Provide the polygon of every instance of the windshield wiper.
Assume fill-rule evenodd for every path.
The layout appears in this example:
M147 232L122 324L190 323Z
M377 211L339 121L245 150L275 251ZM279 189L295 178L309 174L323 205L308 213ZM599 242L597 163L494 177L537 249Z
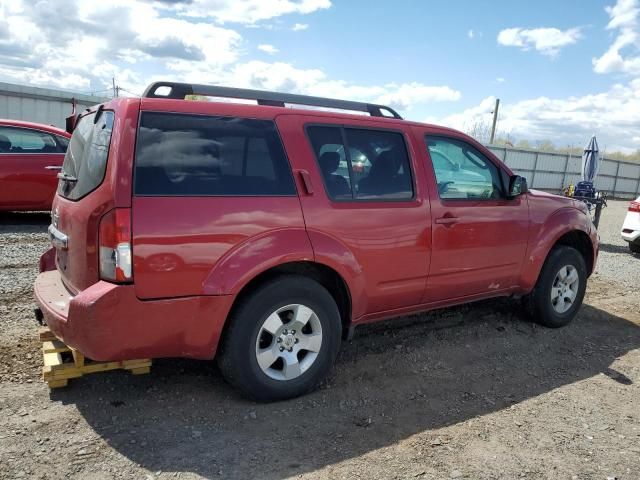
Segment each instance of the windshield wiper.
M57 174L57 178L70 183L75 183L79 180L74 176L70 175L64 172L60 172Z

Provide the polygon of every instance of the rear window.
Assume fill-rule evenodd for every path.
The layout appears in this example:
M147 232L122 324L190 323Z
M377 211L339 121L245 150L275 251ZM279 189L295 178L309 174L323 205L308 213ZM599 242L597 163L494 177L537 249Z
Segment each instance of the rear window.
M113 111L98 110L81 118L75 128L67 149L59 181L58 192L61 196L73 200L80 199L98 187L104 179L110 142L114 119Z
M136 148L135 173L135 194L140 195L173 196L288 196L296 193L291 171L280 139L273 121L239 118L169 113L143 112L141 117Z

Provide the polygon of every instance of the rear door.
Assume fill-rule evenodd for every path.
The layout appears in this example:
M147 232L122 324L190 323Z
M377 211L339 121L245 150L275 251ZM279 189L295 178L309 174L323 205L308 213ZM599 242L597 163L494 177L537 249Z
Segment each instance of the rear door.
M57 186L57 174L62 163L66 149L66 139L49 133L33 129L4 126L0 126L0 186L0 209L49 209Z
M295 158L296 166L307 179L312 190L300 195L307 228L316 255L322 255L344 264L352 255L359 266L354 283L363 284L364 298L354 299L354 317L408 307L420 303L424 291L430 256L430 236L431 224L421 168L416 168L414 147L411 136L400 123L389 123L384 126L379 122L355 119L347 121L323 117L292 115L278 116L279 129L284 133L287 149ZM342 245L340 250L327 250L326 245L335 243Z
M430 193L433 222L432 246L433 254L425 298L426 302L446 301L476 295L482 295L507 289L517 285L528 242L529 216L526 194L508 199L505 190L505 178L509 175L495 161L461 136L432 134L416 127L416 132L422 137L425 162L432 187Z

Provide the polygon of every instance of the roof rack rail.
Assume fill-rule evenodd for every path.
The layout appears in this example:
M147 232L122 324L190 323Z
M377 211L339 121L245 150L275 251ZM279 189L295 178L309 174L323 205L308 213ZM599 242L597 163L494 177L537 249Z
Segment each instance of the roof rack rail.
M168 82L161 81L153 83L147 87L142 96L148 98L184 99L187 95L199 95L216 97L255 100L260 105L276 106L283 107L288 104L364 112L368 112L371 116L403 119L396 111L390 107L382 105L312 96L284 93L247 89L186 83ZM158 93L159 88L163 88L166 92ZM384 111L391 115L384 115Z

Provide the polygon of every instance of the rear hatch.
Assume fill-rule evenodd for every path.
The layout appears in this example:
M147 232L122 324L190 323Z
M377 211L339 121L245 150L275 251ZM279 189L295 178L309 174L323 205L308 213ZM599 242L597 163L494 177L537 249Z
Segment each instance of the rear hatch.
M82 116L77 124L70 141L59 177L57 193L52 209L52 223L49 230L53 245L56 249L56 265L67 288L75 294L99 281L98 240L99 224L102 216L114 207L113 189L105 179L110 155L110 146L115 120L115 112L101 107Z

